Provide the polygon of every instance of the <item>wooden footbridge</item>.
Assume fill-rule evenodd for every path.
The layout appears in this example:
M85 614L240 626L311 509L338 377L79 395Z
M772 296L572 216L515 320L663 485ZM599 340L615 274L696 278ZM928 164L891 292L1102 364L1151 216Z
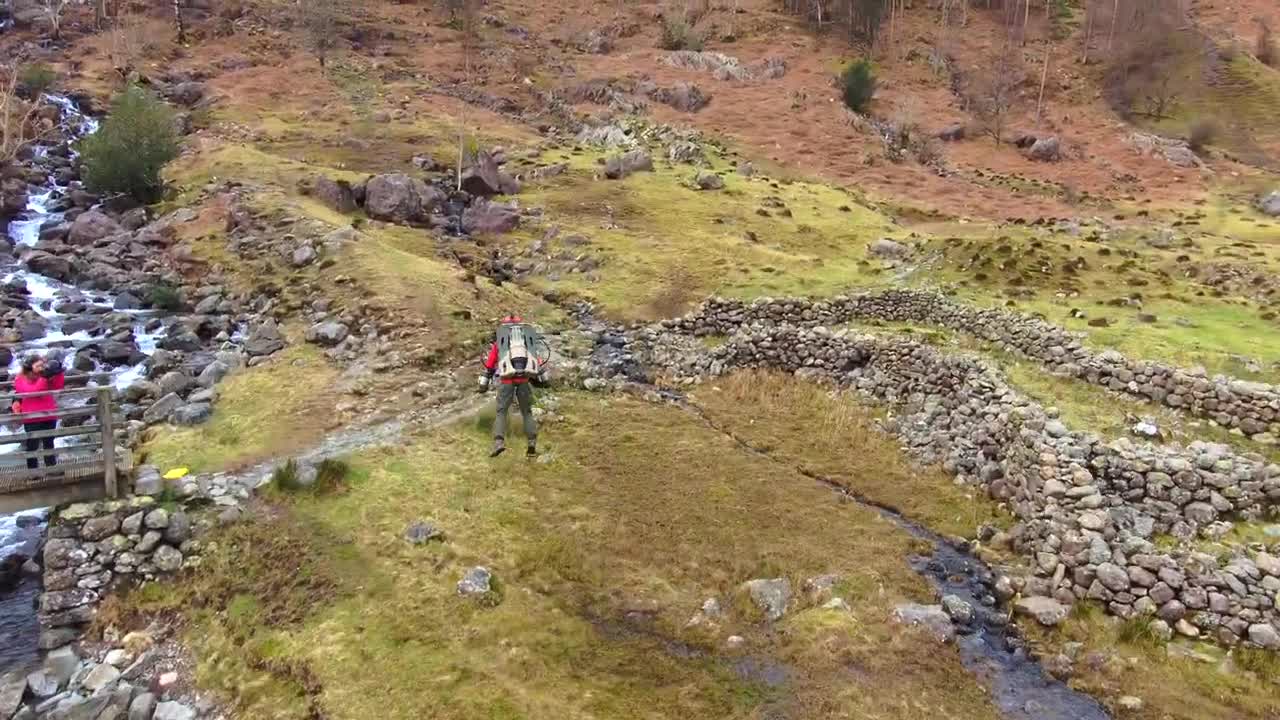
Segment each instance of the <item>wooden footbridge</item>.
M57 397L58 409L52 411L0 414L0 432L11 431L0 435L0 514L71 503L118 497L118 467L116 462L112 392L110 387L92 387L87 384L94 379L106 381L108 377L83 374L66 376L67 389L37 394ZM15 394L12 381L0 383L0 409L8 409L25 395ZM24 422L55 417L58 425L53 429L25 431ZM49 449L43 447L50 439L62 446Z

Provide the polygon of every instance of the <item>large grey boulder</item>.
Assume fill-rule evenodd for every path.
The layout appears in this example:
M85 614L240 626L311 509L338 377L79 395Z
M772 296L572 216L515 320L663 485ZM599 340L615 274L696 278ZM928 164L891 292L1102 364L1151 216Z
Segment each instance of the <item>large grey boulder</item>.
M940 605L924 605L913 603L907 603L896 607L893 612L894 621L906 625L923 627L940 642L947 642L954 638L956 630L948 613Z
M423 221L447 199L440 190L428 186L420 180L401 174L385 174L371 177L366 186L365 211L371 218L400 224L409 224Z
M314 325L308 329L306 336L307 341L316 344L326 347L332 347L339 344L349 336L349 329L345 324L334 321L326 321Z
M520 214L513 208L498 203L494 203L481 199L474 202L464 210L462 217L462 225L465 232L474 235L487 235L507 233L512 231L519 227L521 219Z
M1258 203L1258 207L1261 212L1269 216L1276 217L1280 217L1280 190L1276 190L1260 198Z
M76 275L75 268L71 261L65 257L59 256L43 251L33 251L25 256L24 261L27 268L33 272L65 282L73 281Z
M123 229L118 222L106 214L96 210L90 210L78 216L72 224L67 237L67 242L72 245L85 246L92 245L103 238L120 233Z
M284 348L286 343L274 320L267 320L253 329L245 343L245 352L251 356L263 356L270 355Z
M152 424L162 422L166 420L174 410L178 409L182 404L182 399L175 393L171 393L158 400L142 414L144 423Z
M485 197L502 194L511 195L519 192L519 183L513 178L502 171L493 155L485 151L480 151L477 156L474 163L463 173L462 182L462 189L474 196Z
M1056 626L1065 620L1069 611L1068 607L1049 597L1033 596L1021 598L1014 603L1014 609L1017 614L1031 617L1044 626Z
M647 171L653 171L654 167L652 157L647 153L641 150L634 150L623 154L609 157L606 161L604 176L609 179L622 179L636 172Z
M904 257L910 253L909 248L901 243L888 238L881 238L874 241L868 245L868 253L873 256L882 258L897 259Z
M171 423L181 426L194 426L207 421L212 416L212 407L210 403L204 402L194 402L175 409L170 416Z
M1028 152L1028 157L1033 160L1044 162L1053 162L1059 160L1061 156L1060 142L1056 136L1050 136L1052 137L1037 139Z
M746 582L743 586L752 601L765 615L768 620L775 621L781 618L785 613L792 595L791 582L785 578L775 578L773 579L756 579Z
M465 572L464 576L457 584L457 592L461 595L481 595L491 591L492 573L486 568L482 566L477 566L469 569Z
M139 495L151 496L158 495L163 491L164 481L158 469L151 465L144 465L137 468L134 484L134 494Z
M127 720L152 720L156 706L156 697L150 693L143 693L134 698L128 709L128 713Z
M197 716L195 709L178 702L161 702L155 708L153 716L153 720L196 720Z

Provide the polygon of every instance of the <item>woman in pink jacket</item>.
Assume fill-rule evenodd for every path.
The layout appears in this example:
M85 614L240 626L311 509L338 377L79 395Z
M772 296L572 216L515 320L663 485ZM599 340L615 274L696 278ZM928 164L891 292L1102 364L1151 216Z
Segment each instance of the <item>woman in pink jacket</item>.
M14 381L14 390L19 396L12 404L12 412L23 414L24 429L28 432L33 432L53 430L57 424L56 416L35 414L57 411L57 398L51 394L37 394L61 390L66 382L61 362L57 360L47 360L43 357L32 354L23 359L21 371ZM55 437L44 437L25 441L25 450L31 453L40 449L50 450L54 449ZM56 466L56 456L52 454L44 456L46 466ZM37 457L28 457L27 467L35 470L38 466Z

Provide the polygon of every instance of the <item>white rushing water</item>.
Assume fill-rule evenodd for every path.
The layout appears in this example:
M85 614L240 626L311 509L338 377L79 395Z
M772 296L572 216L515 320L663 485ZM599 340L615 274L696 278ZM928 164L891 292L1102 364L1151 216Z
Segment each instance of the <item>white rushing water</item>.
M109 293L85 290L30 271L15 263L0 269L3 285L23 284L30 309L45 325L41 336L14 345L10 375L19 369L22 357L31 352L45 353L56 348L63 350L68 363L80 347L99 340L82 328L66 332L68 321L74 319L56 309L63 303L72 302L99 309L99 313L132 315L135 344L142 356L149 357L155 350L161 335L147 330L147 325L157 314L153 311L114 309L115 297ZM39 583L28 577L10 592L0 590L0 670L31 663L37 655L36 638L39 631L33 606ZM41 227L65 220L63 212L51 210L70 188L57 182L56 173L51 173L44 185L30 188L25 214L8 224L8 233L18 247L34 247L39 241ZM0 517L0 563L13 554L29 556L37 552L48 515L47 508ZM98 130L97 121L82 114L69 98L46 94L44 101L62 108L62 122L69 135L80 137ZM111 386L123 389L145 376L145 361L128 367L94 366L93 373L109 373ZM21 450L17 443L3 444L3 438L22 428L0 427L0 453ZM37 159L47 156L51 148L41 146L33 149ZM72 442L71 438L58 438L57 445L62 448Z

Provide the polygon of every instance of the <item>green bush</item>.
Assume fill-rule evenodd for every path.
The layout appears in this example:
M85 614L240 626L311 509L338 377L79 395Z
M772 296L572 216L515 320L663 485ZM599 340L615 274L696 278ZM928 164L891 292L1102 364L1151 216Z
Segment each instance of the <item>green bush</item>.
M40 63L34 63L22 67L19 72L19 83L22 90L29 97L37 97L53 86L57 78L54 70L46 64Z
M865 114L876 91L876 82L870 60L860 59L847 66L841 75L842 92L844 104L852 111Z
M660 45L662 49L675 51L680 50L701 51L704 46L704 39L688 22L681 18L667 18L664 23Z
M90 190L99 193L128 195L143 203L155 202L161 197L163 182L160 173L164 165L177 156L178 148L174 114L164 103L142 88L131 86L115 98L107 118L97 132L85 138L81 147L85 168L85 179Z
M171 312L175 312L182 309L183 304L180 292L171 286L163 284L152 285L148 291L148 301L153 308Z
M324 494L332 493L341 489L350 471L349 465L345 461L334 459L324 459L316 467L316 476L314 488L317 493Z
M276 468L271 477L270 483L272 488L278 492L285 493L293 493L301 490L303 486L300 480L298 464L295 460L290 459L282 465Z

